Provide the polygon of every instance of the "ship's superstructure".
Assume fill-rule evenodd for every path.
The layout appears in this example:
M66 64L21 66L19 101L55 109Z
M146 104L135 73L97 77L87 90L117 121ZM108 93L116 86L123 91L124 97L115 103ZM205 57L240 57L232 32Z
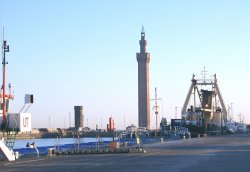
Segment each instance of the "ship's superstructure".
M202 78L197 79L195 75L193 75L191 85L184 103L182 111L182 119L188 124L199 127L204 128L205 132L209 128L221 128L226 125L227 117L227 110L220 91L217 81L216 74L213 75L213 78L209 79L207 77L207 72L205 68L202 72Z
M12 93L11 95L11 84L9 84L9 92L7 95L6 90L6 64L8 64L5 57L5 53L9 51L9 47L6 40L3 40L2 49L2 55L3 75L3 79L0 96L0 104L1 102L0 111L0 123L1 129L0 129L3 134L3 136L0 140L0 153L6 160L13 161L17 158L17 154L13 153L13 148L15 143L16 137L16 135L18 131L23 132L30 132L31 130L31 114L26 112L29 108L30 106L33 102L33 95L26 95L25 100L25 104L19 113L11 113L9 112L10 102L14 97ZM28 103L28 106L23 114L21 111L25 108L25 107Z

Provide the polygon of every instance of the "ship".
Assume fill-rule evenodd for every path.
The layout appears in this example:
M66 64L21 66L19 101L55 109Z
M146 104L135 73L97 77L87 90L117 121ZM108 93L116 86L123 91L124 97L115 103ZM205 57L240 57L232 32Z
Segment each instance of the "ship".
M194 74L193 74L190 87L183 105L182 114L182 125L188 128L191 133L202 134L215 134L222 133L227 127L227 111L221 92L219 88L217 78L215 73L211 78L207 78L208 74L205 66L201 73L203 77L199 78Z
M2 136L0 139L0 157L4 157L2 158L9 161L15 161L18 157L18 153L13 151L14 143L15 145L16 136L18 132L30 132L31 130L31 114L26 112L27 111L33 102L33 95L31 94L26 94L25 97L25 102L23 108L17 113L10 113L10 102L14 99L14 95L11 92L11 84L8 85L9 89L9 93L7 95L6 90L6 66L8 63L6 60L6 53L9 52L9 45L7 45L7 41L3 39L2 48L2 56L3 56L2 60L3 69L2 86L0 96L0 130L2 134ZM25 107L25 111L23 113L22 111Z

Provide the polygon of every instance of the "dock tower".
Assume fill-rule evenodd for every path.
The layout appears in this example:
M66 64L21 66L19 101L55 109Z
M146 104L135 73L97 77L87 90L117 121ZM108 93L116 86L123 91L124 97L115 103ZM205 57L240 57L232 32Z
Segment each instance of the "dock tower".
M145 39L145 34L144 29L142 26L141 36L141 40L139 41L140 47L140 52L136 54L138 65L138 126L141 127L146 127L148 130L150 127L150 104L149 85L149 69L150 53L146 52L147 41Z
M225 106L223 98L217 82L216 73L209 80L207 77L207 72L205 66L201 73L203 78L194 78L197 77L193 74L190 87L182 109L182 119L187 123L200 127L204 128L203 132L206 132L207 129L217 128L221 128L225 126L227 121L227 110Z
M84 127L83 124L83 117L84 119L83 114L83 106L74 106L75 116L75 129L78 130L83 128Z

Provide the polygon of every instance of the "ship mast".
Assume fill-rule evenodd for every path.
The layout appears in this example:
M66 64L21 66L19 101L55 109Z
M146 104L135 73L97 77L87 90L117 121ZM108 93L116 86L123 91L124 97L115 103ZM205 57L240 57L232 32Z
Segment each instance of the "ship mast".
M3 59L2 57L3 73L3 80L2 91L3 89L2 96L2 122L1 129L5 129L6 127L6 108L5 93L5 87L6 83L5 85L6 79L6 64L8 64L8 62L6 62L5 53L8 52L9 52L9 45L7 45L7 41L5 40L4 39L4 35L3 37L2 53Z
M156 120L156 126L155 133L155 137L157 137L157 133L158 127L157 126L158 116L159 108L158 104L157 100L158 102L157 93L157 87L155 87L155 106L152 108L155 110Z

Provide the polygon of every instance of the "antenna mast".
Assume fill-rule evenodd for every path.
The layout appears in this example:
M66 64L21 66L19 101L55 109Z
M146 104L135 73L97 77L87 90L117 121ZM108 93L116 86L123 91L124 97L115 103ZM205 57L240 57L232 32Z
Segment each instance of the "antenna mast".
M206 84L207 74L208 71L207 71L205 67L204 68L201 72L202 78L203 76L204 84ZM215 77L216 77L216 76L215 75Z

